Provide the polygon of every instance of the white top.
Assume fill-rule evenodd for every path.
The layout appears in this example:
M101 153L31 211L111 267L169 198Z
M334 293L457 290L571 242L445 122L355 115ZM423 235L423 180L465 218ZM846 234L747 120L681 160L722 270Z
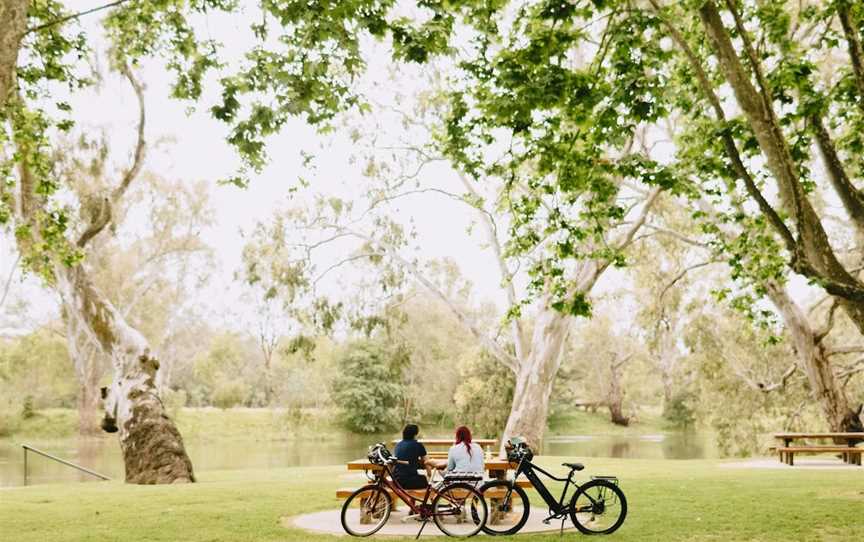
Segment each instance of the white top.
M476 443L471 442L471 452L470 456L464 443L455 444L448 450L448 456L447 471L484 472L484 459L482 447Z

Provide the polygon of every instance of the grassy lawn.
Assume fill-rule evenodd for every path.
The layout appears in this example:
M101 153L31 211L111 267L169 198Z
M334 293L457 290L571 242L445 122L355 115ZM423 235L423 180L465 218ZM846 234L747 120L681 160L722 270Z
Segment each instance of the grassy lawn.
M336 488L360 482L340 466L335 467L202 472L199 484L180 486L128 486L116 481L6 489L0 490L0 534L2 539L21 542L66 541L254 541L337 540L330 536L315 536L280 525L283 516L337 507L339 503L333 496ZM714 461L668 461L588 459L586 473L619 475L631 508L624 526L609 540L684 540L688 541L773 540L864 540L864 470L766 470L722 468ZM519 535L520 540L559 541L558 534L546 535ZM553 466L561 462L551 456L540 463ZM532 496L532 503L539 507L539 497Z

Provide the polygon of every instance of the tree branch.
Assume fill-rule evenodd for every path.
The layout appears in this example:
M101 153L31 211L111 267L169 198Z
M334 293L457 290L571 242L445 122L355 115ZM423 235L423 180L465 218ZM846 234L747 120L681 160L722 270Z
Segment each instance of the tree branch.
M125 3L130 0L116 0L116 1L80 12L68 15L28 29L23 33L25 35L43 30L81 17Z
M0 297L0 308L4 305L10 290L11 284L19 264L22 257L21 253L19 252L13 264L4 286L3 293Z
M849 6L847 2L842 1L836 3L837 7L837 13L846 38L857 89L859 94L857 102L860 108L864 111L864 60L861 59L864 55L858 29L854 25L850 17Z
M82 248L94 237L110 224L113 218L113 209L126 192L129 186L138 176L142 167L145 155L146 145L144 136L146 115L143 88L133 74L128 65L123 64L121 71L133 88L137 98L139 107L139 116L137 130L137 141L131 166L124 174L122 179L118 186L111 192L110 197L103 199L99 204L98 209L94 209L92 218L86 230L82 233L77 242L77 247Z
M516 306L517 300L513 279L513 274L509 268L503 254L496 224L491 215L485 208L477 209L481 217L481 221L486 231L488 241L498 264L502 282L510 307ZM523 359L527 349L523 328L519 319L513 318L511 322L511 329L513 336L517 359ZM478 201L484 200L477 191L470 180L460 171L459 177L468 192Z
M864 345L846 345L848 346L830 347L825 349L825 356L831 356L841 354L864 353Z
M861 234L864 234L864 192L858 190L850 180L838 155L830 135L821 119L818 115L811 115L809 122L814 133L825 164L829 179L847 211L851 220ZM861 99L864 100L864 94Z
M783 240L786 247L792 254L796 254L797 242L785 223L776 211L764 197L743 162L734 139L727 131L723 130L721 136L727 155L731 162L734 173L742 180L748 193L757 203L762 213L766 216L773 227ZM687 58L690 65L694 71L702 91L714 110L717 121L725 125L727 121L719 98L715 92L708 76L704 70L701 62L678 29L662 15L659 3L655 0L650 0L653 8L673 39L678 45Z

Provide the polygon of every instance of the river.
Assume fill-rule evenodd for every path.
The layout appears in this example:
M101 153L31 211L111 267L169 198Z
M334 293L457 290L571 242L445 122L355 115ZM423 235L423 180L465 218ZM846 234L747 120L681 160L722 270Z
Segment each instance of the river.
M322 442L307 440L266 441L187 441L187 450L197 471L332 465L344 463L364 456L368 445L379 440L388 440L393 435L381 436L356 435L347 432ZM710 444L710 436L698 433L668 433L666 434L630 436L586 435L573 436L559 435L548 437L544 453L555 456L666 459L695 459L716 457L715 447ZM51 440L28 439L24 442L13 439L0 439L0 486L18 486L24 483L23 443L83 466L112 478L123 478L123 463L116 437L100 437ZM28 479L30 484L73 482L97 480L92 477L30 452L28 456Z

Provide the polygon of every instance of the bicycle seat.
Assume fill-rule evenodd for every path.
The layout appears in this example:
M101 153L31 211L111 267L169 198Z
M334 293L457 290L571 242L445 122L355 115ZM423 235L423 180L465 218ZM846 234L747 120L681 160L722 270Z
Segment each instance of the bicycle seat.
M564 463L561 465L570 468L571 470L580 471L584 469L584 465L580 463Z

